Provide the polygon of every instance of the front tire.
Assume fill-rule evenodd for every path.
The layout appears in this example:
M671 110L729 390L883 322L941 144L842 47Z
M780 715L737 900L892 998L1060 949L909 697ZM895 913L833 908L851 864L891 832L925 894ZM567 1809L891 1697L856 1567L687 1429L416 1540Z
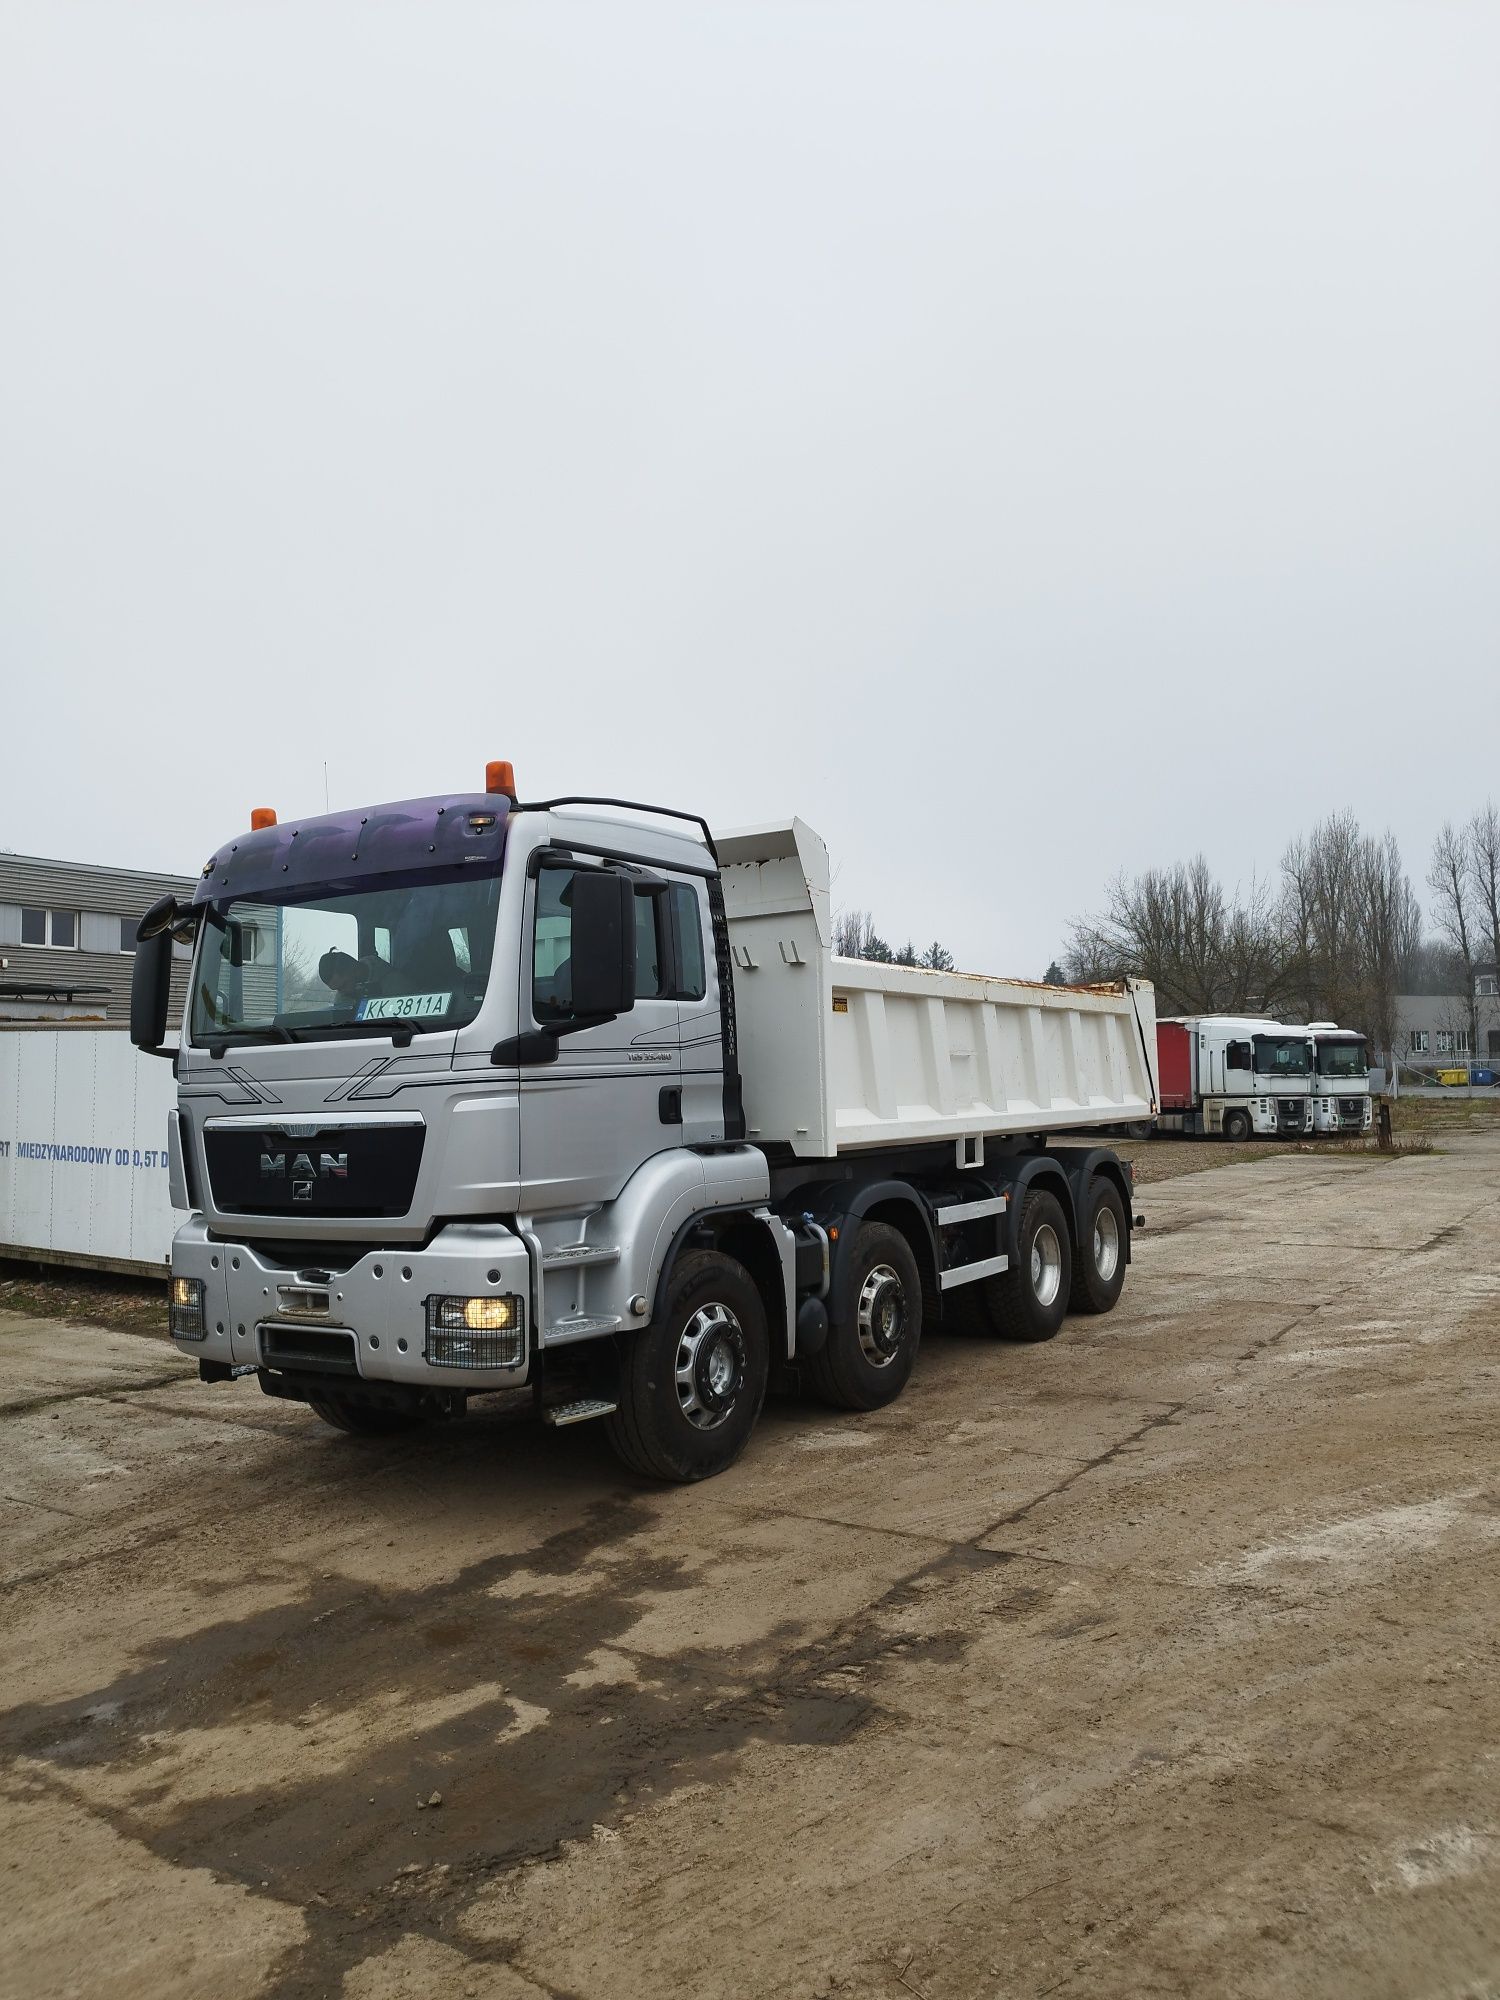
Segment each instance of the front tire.
M1222 1126L1223 1137L1228 1141L1234 1143L1245 1143L1252 1137L1253 1129L1249 1113L1241 1109L1233 1109L1224 1115Z
M820 1397L832 1407L868 1411L890 1404L903 1391L914 1367L923 1323L923 1294L916 1260L905 1236L887 1223L859 1223L841 1282L840 1306L823 1348L805 1363L810 1383Z
M1074 1312L1104 1313L1114 1308L1124 1284L1127 1240L1124 1205L1114 1184L1102 1176L1093 1176L1090 1181L1080 1222L1071 1283L1070 1308Z
M735 1259L714 1250L683 1255L673 1270L663 1318L630 1336L620 1356L618 1407L605 1421L611 1445L622 1462L640 1477L675 1483L692 1483L726 1470L743 1451L763 1404L769 1370L769 1340L764 1306L749 1274Z

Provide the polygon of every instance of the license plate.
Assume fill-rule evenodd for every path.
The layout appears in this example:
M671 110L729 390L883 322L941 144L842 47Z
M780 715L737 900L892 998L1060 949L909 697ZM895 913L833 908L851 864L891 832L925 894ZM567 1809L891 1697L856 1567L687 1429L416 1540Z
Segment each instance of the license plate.
M370 1020L424 1018L440 1016L447 1012L452 997L450 992L368 997L361 1001L355 1017L361 1021Z

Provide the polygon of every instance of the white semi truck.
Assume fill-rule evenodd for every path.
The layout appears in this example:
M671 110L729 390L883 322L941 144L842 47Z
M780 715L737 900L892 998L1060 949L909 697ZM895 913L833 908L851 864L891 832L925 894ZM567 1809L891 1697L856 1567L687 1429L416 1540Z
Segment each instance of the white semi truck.
M846 960L832 953L827 850L801 820L715 838L698 817L601 798L518 803L509 765L491 765L485 793L406 801L279 826L267 808L207 861L190 908L164 898L141 923L131 1021L137 1046L164 1053L170 941L194 946L168 1142L174 1198L192 1213L173 1241L169 1330L207 1382L249 1376L348 1432L386 1431L461 1414L470 1396L525 1389L546 1421L601 1417L626 1465L656 1480L689 1481L726 1468L744 1447L770 1383L810 1387L833 1405L867 1410L892 1401L909 1378L921 1334L961 1302L971 1322L1004 1338L1049 1339L1069 1311L1109 1311L1131 1260L1133 1177L1108 1146L1051 1143L1072 1128L1124 1127L1155 1115L1155 1020L1149 984L1062 988Z
M1373 1104L1370 1086L1368 1045L1362 1032L1340 1029L1332 1021L1314 1021L1307 1028L1314 1050L1314 1085L1313 1106L1314 1128L1318 1133L1358 1135L1369 1131L1373 1123Z
M1298 1135L1313 1131L1313 1043L1309 1029L1287 1027L1266 1017L1202 1015L1164 1019L1156 1025L1162 1130L1221 1135L1230 1140L1247 1140L1253 1135Z

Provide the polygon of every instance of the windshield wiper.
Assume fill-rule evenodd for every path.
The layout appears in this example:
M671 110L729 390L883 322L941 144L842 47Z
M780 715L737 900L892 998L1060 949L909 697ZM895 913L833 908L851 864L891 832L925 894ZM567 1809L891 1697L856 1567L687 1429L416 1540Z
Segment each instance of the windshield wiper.
M440 1021L393 1017L385 1020L353 1020L343 1023L324 1023L302 1028L295 1038L302 1041L331 1038L388 1036L392 1038L424 1032L454 1032L454 1024Z

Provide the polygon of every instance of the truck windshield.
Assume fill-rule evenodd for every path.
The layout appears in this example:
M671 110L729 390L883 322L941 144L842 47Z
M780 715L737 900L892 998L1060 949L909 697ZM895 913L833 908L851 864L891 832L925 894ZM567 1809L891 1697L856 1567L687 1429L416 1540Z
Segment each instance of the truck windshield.
M1253 1039L1255 1072L1271 1076L1305 1076L1310 1072L1309 1046L1305 1037L1255 1035Z
M368 888L300 891L283 901L259 895L206 904L193 977L190 1032L196 1041L233 1038L280 1040L459 1028L474 1018L484 995L494 947L499 876L410 883L373 882Z
M1366 1045L1360 1040L1326 1040L1320 1037L1316 1043L1318 1072L1323 1076L1346 1079L1365 1079L1369 1067Z

